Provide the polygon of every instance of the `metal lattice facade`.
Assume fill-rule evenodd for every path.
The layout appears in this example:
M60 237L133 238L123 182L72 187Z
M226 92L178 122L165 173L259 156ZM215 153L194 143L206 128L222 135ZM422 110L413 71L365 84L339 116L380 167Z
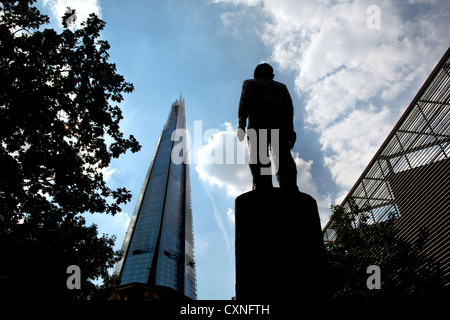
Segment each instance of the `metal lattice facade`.
M395 227L398 236L412 243L417 239L420 230L427 229L428 239L423 253L441 267L447 279L450 279L450 185L449 181L450 165L449 161L450 149L450 49L449 48L413 100L356 183L341 204L348 213L350 209L350 199L354 199L359 208L365 208L372 223L384 221L393 213L397 217ZM336 237L331 220L324 229L324 241L333 241Z

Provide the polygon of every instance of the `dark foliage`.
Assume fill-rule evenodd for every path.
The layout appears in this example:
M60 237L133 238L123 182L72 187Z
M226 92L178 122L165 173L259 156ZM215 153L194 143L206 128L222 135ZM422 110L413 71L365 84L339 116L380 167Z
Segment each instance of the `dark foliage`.
M443 274L439 267L422 251L427 238L426 230L421 230L420 236L412 243L406 241L397 236L395 225L397 217L391 213L385 221L374 223L369 217L370 212L369 208L359 208L352 198L349 202L350 209L347 213L342 206L332 206L331 227L336 236L335 240L326 243L326 250L330 264L332 283L332 293L335 298L346 300L364 300L377 299L383 301L391 301L423 297L440 297L448 295L448 291L444 286ZM371 274L367 274L367 268L371 265L376 265L380 267L381 273L381 289L375 289L369 290L366 284L367 280Z
M96 225L87 226L81 212L115 214L120 211L120 205L129 201L132 195L125 188L109 189L102 174L112 160L129 150L136 153L141 147L133 136L125 138L118 125L123 116L118 104L123 100L123 94L133 92L133 85L116 72L116 66L108 62L110 46L107 41L99 40L100 32L106 24L93 13L78 29L70 30L63 19L65 28L60 34L52 29L41 29L50 19L32 6L34 0L23 1L0 1L0 166L3 170L0 185L0 280L12 290L26 291L38 299L57 299L90 298L96 290L93 280L98 278L110 281L107 271L117 260L118 253L112 249L115 238L107 235L99 236ZM66 270L69 265L77 265L81 268L82 282L81 290L68 290L66 286Z

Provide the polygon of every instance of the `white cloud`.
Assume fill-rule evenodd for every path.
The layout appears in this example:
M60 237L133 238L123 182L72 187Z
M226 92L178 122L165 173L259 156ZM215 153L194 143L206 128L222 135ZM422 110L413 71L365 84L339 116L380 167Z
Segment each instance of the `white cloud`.
M228 122L222 131L217 130L206 142L207 143L198 149L198 162L195 169L199 175L200 179L207 183L206 188L217 187L225 191L228 196L233 198L247 191L250 191L252 186L252 177L248 165L248 148L245 149L246 157L246 164L217 164L208 162L214 150L222 149L223 158L226 158L226 154L231 145L226 146L225 141L234 141L234 145L238 144L236 137L236 130ZM315 198L318 204L321 220L323 225L327 222L329 214L329 206L331 203L330 197L320 194L311 174L311 169L313 164L313 160L307 161L299 157L299 153L294 153L293 158L297 167L297 184L300 190L310 195ZM222 232L226 233L221 216L217 209L214 209L217 223ZM229 221L234 221L234 212L230 207L226 213L226 215ZM273 185L277 186L275 175L273 175ZM211 199L213 197L208 193Z
M237 142L236 133L236 129L232 128L231 124L225 123L225 130L220 131L218 130L205 142L207 143L197 149L197 164L195 168L201 180L205 181L212 186L216 186L225 190L230 197L235 197L244 192L251 190L251 175L248 166L248 152L246 142ZM242 148L245 152L247 164L226 164L227 152L233 152L235 161L237 163L237 148ZM215 158L224 163L220 164L211 160L220 150L221 157Z
M258 4L262 1L260 0L225 0L227 1L219 0L212 0L216 3L225 2L230 2L234 4L234 5L238 5L242 4L250 6L253 6Z
M380 29L368 29L366 22L369 15L366 10L374 1L358 0L336 2L322 1L268 0L253 1L221 0L233 4L253 6L257 4L268 18L264 29L259 31L261 38L272 51L271 59L283 70L296 72L295 86L299 95L305 97L306 125L319 131L325 162L337 184L346 189L352 186L397 120L449 44L448 22L450 18L450 2L428 1L427 8L418 0L400 4L396 2L386 1L375 3L380 7L381 19ZM229 18L226 23L233 25Z
M106 168L103 168L101 171L103 174L105 182L109 182L111 177L117 170L116 168L111 168L110 166Z
M126 213L124 212L120 212L114 216L117 224L119 226L120 230L125 231L127 230L131 220L130 216Z
M349 188L354 184L381 144L383 138L387 136L392 126L391 122L392 116L392 112L385 106L380 110L370 105L367 109L354 110L343 119L328 126L322 133L320 140L322 144L322 149L327 152L324 157L326 165L328 166L335 181L340 185Z
M226 211L227 217L229 221L230 222L234 224L235 222L235 217L234 210L230 208L228 208L227 213Z
M294 153L293 158L296 164L297 170L297 184L300 191L308 194L316 200L319 212L322 228L327 223L329 219L331 200L329 196L321 194L318 189L313 179L311 172L313 161L306 161L300 158L298 153Z
M44 6L47 6L52 12L53 16L57 21L61 21L62 16L64 15L67 10L67 7L69 7L76 10L76 20L75 22L77 25L88 18L89 14L96 13L101 18L101 9L99 0L44 0Z

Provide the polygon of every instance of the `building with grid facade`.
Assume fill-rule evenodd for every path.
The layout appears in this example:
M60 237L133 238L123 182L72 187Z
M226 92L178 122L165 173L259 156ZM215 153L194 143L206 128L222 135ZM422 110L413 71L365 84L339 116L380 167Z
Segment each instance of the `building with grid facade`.
M425 229L428 238L421 253L443 271L446 287L450 286L450 214L450 164L449 160L450 150L450 47L437 65L353 187L341 204L345 212L351 212L351 200L366 212L371 224L388 220L393 214L396 218L394 226L397 237L413 244ZM323 230L324 241L333 241L336 237L331 219Z
M196 300L196 275L194 257L194 245L189 173L189 167L186 160L179 163L174 162L171 157L172 151L177 143L186 143L185 139L178 141L172 141L172 135L175 129L186 129L184 99L181 97L172 104L169 116L163 130L151 162L132 217L122 248L124 255L116 267L115 273L119 275L121 286L133 284L171 288L179 294Z

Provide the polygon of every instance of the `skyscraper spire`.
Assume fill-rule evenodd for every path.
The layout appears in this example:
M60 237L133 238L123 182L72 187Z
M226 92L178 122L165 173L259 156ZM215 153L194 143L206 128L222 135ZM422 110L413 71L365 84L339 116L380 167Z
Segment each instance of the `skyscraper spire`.
M180 93L180 101L176 100L172 105L167 122L163 130L143 184L122 248L124 256L116 267L116 272L120 278L120 286L135 283L140 283L152 286L162 286L171 288L192 299L196 299L196 277L194 255L194 246L189 173L189 166L185 163L176 164L171 159L171 152L175 144L171 139L172 134L175 129L186 129L184 100ZM183 141L179 143L187 143Z

